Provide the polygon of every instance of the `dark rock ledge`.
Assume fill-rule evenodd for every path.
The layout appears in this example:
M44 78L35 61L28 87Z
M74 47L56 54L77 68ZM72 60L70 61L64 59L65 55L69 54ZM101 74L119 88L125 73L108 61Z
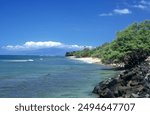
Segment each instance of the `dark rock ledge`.
M150 67L148 63L149 62L142 62L141 64L137 65L134 67L130 69L124 70L117 76L112 78L105 81L100 82L95 88L94 87L93 93L98 94L100 98L134 98L150 98Z

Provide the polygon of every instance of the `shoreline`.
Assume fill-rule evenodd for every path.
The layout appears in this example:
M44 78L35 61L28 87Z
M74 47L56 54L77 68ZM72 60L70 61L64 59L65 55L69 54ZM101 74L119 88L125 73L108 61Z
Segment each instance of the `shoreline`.
M116 63L106 64L102 63L102 62L100 58L92 57L84 57L78 58L74 56L68 56L66 57L72 60L75 60L84 62L90 64L97 64L101 65L110 66L116 68L124 68L124 63ZM147 61L150 65L150 56L144 61Z
M136 66L129 69L122 68L120 69L124 69L117 74L119 75L116 75L111 78L109 78L98 83L94 88L92 92L94 94L98 95L99 98L150 98L150 78L149 79L150 75L150 56L143 62L142 62ZM74 60L81 61L87 63L96 64L100 64L113 67L114 68L118 70L119 66L120 68L122 64L103 64L99 58L87 57L77 58L74 56L70 56L67 58Z
M98 58L88 57L77 58L74 56L70 56L66 57L72 60L75 60L80 61L91 64L98 64L105 65L100 61L102 60Z
M124 64L122 63L118 64L120 63L116 64L114 63L110 64L106 64L102 63L101 59L100 58L92 57L85 57L77 58L74 56L70 56L66 57L72 60L80 61L90 64L97 64L101 65L110 66L114 68L123 68L124 66Z

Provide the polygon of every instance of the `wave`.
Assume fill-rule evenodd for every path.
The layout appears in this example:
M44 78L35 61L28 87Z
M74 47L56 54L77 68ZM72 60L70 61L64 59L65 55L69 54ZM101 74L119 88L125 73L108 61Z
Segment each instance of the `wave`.
M33 62L35 60L31 59L26 59L28 60L0 60L3 62Z

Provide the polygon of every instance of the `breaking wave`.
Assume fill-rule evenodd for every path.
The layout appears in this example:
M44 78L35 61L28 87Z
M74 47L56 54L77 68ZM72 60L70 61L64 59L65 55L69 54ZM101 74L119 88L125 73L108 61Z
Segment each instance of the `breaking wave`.
M20 62L33 62L35 60L31 59L29 59L25 60L21 59L19 60L0 60L3 62L17 62L15 63Z

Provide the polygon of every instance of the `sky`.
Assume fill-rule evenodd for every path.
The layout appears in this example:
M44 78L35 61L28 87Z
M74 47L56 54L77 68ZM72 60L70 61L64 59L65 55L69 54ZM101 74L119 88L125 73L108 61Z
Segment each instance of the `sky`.
M106 42L110 42L116 38L116 32L122 30L131 24L135 22L139 22L150 19L150 0L0 0L0 54L7 52L27 51L34 50L53 48L66 49L66 51L72 49L81 49L85 46L89 47L89 48L98 46Z

